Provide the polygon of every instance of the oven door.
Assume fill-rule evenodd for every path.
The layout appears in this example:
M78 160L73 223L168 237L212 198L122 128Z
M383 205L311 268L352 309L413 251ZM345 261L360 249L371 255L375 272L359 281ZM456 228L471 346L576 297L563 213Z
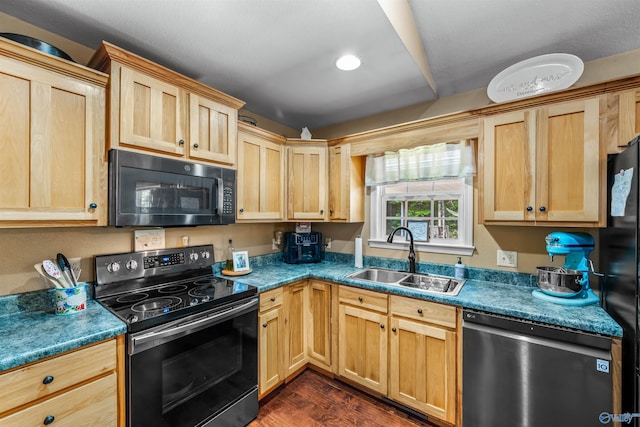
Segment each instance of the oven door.
M218 425L239 426L245 425L257 416L258 410L257 387L257 328L258 298L253 297L226 306L192 316L131 335L128 340L128 422L131 427L165 426L169 427Z

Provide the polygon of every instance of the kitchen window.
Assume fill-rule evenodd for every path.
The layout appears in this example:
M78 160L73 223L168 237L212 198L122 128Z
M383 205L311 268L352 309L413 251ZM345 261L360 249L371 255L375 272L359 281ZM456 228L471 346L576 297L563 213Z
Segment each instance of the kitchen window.
M475 171L475 158L472 141L463 141L455 144L441 144L390 153L380 156L370 156L367 160L367 184L370 188L370 234L369 245L373 247L407 249L409 236L403 231L396 234L392 243L386 243L387 236L398 226L404 226L412 231L415 249L419 251L464 255L471 255L474 249L473 242L473 175Z

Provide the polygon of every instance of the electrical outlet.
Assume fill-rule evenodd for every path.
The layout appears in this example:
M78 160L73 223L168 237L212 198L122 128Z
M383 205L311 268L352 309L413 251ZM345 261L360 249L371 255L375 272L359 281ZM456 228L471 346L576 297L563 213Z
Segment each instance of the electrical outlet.
M513 267L517 267L517 252L513 251L509 251L497 250L497 266Z
M331 247L331 239L330 237L326 237L325 240L325 247L326 249L330 249Z

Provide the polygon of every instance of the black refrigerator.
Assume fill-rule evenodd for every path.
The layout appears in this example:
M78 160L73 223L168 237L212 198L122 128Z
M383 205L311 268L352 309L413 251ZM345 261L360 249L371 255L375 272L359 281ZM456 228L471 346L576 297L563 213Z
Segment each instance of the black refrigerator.
M640 389L639 336L640 326L639 322L640 244L640 203L638 178L640 171L640 136L638 136L620 153L609 156L607 160L607 186L608 190L607 211L607 227L600 230L600 271L605 274L600 283L602 306L624 330L622 345L622 413L640 414ZM634 425L640 425L638 418L633 417Z

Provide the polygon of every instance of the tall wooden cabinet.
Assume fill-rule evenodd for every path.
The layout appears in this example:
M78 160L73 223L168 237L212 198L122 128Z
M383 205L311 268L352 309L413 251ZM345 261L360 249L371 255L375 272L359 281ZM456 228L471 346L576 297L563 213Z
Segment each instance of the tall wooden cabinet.
M485 223L515 223L519 224L596 226L602 223L604 216L601 207L603 196L601 184L605 178L605 153L600 137L600 99L596 97L584 100L548 105L540 108L499 114L485 118L480 158L481 164L481 217Z
M107 225L106 164L101 157L104 149L105 97L107 75L4 39L0 40L0 163L0 227L72 226Z
M298 221L325 221L327 217L327 145L325 140L289 140L287 142L287 219Z
M90 61L89 66L110 72L109 111L109 148L120 148L146 151L155 154L214 163L227 167L236 167L237 139L237 110L245 104L239 100L104 41Z
M351 157L351 144L345 144L329 147L328 152L329 174L329 220L337 222L364 222L364 178L365 168L364 157Z
M284 138L270 132L242 123L238 123L238 163L237 186L237 221L259 220L280 221L284 218L284 193L285 175Z

